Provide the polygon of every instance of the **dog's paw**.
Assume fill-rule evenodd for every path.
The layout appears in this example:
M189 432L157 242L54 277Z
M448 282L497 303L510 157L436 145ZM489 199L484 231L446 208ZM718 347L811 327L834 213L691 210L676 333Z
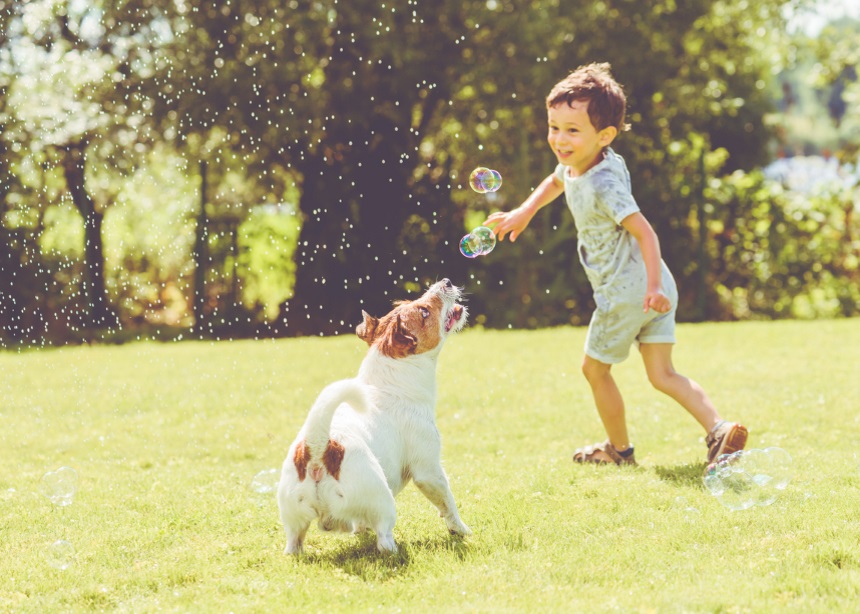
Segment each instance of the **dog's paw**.
M472 531L462 521L458 519L452 520L446 519L446 523L448 527L449 532L453 535L468 536L472 534Z
M379 552L384 553L397 553L397 547L394 540L393 535L389 534L381 534L377 536L377 548Z
M284 554L298 556L303 554L303 545L300 543L288 542L284 550Z

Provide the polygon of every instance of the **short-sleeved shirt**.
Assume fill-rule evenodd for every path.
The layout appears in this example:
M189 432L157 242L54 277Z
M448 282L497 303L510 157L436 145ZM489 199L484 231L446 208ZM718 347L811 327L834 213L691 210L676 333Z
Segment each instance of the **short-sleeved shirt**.
M640 211L631 191L630 174L623 159L610 148L606 148L603 160L579 177L571 177L568 173L569 167L559 164L554 174L564 183L565 200L574 218L578 236L578 254L592 287L596 290L613 281L633 259L641 260L638 244L634 237L621 226L621 222L630 215Z
M647 285L647 274L638 241L620 224L626 217L640 211L631 191L630 175L623 158L608 147L601 161L578 178L568 175L568 167L560 164L554 174L563 182L566 202L574 218L578 236L578 256L592 286L597 307L592 319L586 344L586 353L602 362L615 363L624 360L633 342L674 343L674 317L677 304L677 291L674 280L665 262L661 262L662 291L672 302L672 310L664 315L656 312L643 313L642 307Z

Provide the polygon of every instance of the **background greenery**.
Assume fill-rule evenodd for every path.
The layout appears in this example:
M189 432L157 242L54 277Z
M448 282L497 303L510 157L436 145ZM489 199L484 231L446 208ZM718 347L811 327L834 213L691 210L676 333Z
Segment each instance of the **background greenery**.
M307 557L294 559L282 554L284 542L274 498L256 498L249 484L258 471L279 466L322 385L355 374L366 346L354 337L82 346L55 350L0 354L0 421L0 612L257 612L261 611L558 612L583 611L686 612L853 612L860 594L858 532L860 423L856 410L856 354L860 333L852 320L681 324L676 365L703 385L724 414L750 427L750 447L780 446L791 454L796 477L774 505L734 513L722 507L700 484L706 449L700 427L670 400L650 388L639 360L629 360L614 370L626 399L640 468L575 466L569 459L574 448L604 437L585 380L577 373L585 330L576 326L519 332L469 329L449 340L440 357L438 418L445 465L462 515L475 534L464 541L449 537L437 513L412 485L398 497L397 556L378 556L372 535L322 534L314 524L307 537ZM81 485L72 505L57 510L38 492L42 474L65 465L77 470ZM48 546L62 537L77 551L69 569L57 571L45 560Z
M683 319L694 320L855 315L858 311L858 221L853 184L815 196L791 194L756 170L779 154L829 151L846 163L856 162L858 137L857 20L843 19L814 34L787 28L788 18L816 4L799 0L613 0L590 2L543 0L350 1L216 0L198 3L169 0L78 1L69 0L0 1L0 341L2 345L150 336L219 337L339 334L354 328L356 304L378 315L391 303L443 276L470 287L474 323L492 327L530 328L586 321L591 310L590 289L574 257L575 229L563 204L544 211L521 241L472 262L459 255L456 242L491 210L515 207L554 166L545 141L544 95L567 71L589 61L609 61L629 94L632 129L616 142L631 167L637 200L660 234L664 255L681 283ZM496 195L476 195L465 184L469 171L480 164L500 170L505 183Z

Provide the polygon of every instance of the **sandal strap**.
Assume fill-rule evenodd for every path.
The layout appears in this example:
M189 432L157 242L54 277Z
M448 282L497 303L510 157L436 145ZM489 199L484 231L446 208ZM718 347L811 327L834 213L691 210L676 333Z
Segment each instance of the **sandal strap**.
M718 440L717 434L722 426L728 422L725 420L720 420L711 430L706 437L706 444L709 448L713 446Z
M609 440L603 442L592 444L576 450L573 456L573 461L581 463L606 463L610 461L599 460L595 460L594 456L596 452L602 452L610 458L611 462L617 465L628 464L635 464L635 460L631 461L632 456L626 458L621 456L618 450L611 444Z
M610 457L616 465L622 464L626 460L622 457L621 457L617 449L607 440L601 444L600 450L602 451Z

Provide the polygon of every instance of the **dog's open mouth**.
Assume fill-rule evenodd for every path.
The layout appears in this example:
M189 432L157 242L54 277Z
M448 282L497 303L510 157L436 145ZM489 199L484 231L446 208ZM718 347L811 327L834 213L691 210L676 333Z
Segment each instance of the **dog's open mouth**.
M450 332L451 330L457 323L461 318L463 314L463 307L460 305L455 305L448 313L445 326L445 331Z

